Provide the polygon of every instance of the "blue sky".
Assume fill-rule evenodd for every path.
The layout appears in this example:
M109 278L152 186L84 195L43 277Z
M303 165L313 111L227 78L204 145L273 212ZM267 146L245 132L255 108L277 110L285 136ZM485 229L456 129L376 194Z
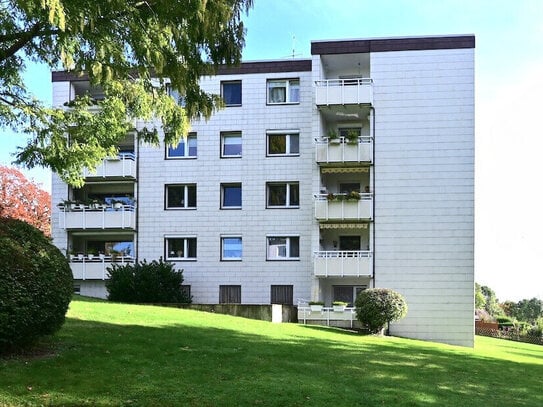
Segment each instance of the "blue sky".
M493 288L501 300L535 297L543 298L543 217L541 193L538 188L541 183L540 155L543 150L543 139L538 121L543 91L543 1L459 0L385 0L373 1L351 0L255 0L255 5L246 19L247 37L243 60L276 59L291 56L293 52L299 58L310 57L310 40L402 36L460 34L476 34L476 232L475 236L476 280ZM39 98L50 102L51 90L49 70L43 67L33 67L27 74L30 87ZM12 162L10 154L25 140L25 136L17 136L0 129L0 164ZM40 169L28 174L49 189L50 177L46 170Z

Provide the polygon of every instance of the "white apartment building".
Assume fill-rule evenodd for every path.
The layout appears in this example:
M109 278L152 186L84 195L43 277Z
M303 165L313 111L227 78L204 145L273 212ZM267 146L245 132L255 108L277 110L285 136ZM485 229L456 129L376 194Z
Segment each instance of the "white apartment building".
M473 346L474 216L474 35L367 39L311 42L312 59L247 62L200 80L204 91L221 94L227 105L208 121L194 121L189 137L177 146L148 147L128 135L117 157L105 160L95 173L88 171L84 188L73 190L53 175L53 204L69 200L53 211L53 235L55 244L70 255L75 285L81 294L105 298L106 268L114 263L165 258L184 270L185 283L195 303L295 304L302 300L345 301L352 304L358 292L368 287L389 287L404 295L410 308L406 318L390 326L393 335ZM87 81L65 72L53 72L53 102L57 106L90 89Z

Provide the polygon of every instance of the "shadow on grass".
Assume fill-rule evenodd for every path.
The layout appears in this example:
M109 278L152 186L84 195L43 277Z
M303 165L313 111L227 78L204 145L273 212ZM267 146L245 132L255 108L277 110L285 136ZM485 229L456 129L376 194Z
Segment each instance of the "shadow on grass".
M0 404L59 405L160 405L211 406L250 405L293 406L303 405L472 406L490 405L529 406L543 405L540 388L543 366L533 363L516 363L490 358L482 359L461 348L439 348L424 343L372 337L361 337L353 333L322 327L309 326L284 328L286 333L276 336L208 326L169 325L164 327L112 324L70 318L56 339L58 354L55 358L30 362L13 360L0 362Z

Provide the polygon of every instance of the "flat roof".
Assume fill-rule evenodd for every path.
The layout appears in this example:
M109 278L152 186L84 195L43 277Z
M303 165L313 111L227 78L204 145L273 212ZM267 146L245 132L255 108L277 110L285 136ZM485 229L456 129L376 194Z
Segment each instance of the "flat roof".
M334 54L365 53L376 52L399 51L427 50L448 49L456 49L475 48L475 37L472 33L467 35L428 36L410 37L399 37L356 39L325 40L311 41L311 55Z

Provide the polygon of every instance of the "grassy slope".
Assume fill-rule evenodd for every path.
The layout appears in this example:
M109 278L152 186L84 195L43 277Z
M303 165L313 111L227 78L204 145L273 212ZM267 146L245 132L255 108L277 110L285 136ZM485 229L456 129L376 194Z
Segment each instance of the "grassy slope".
M381 338L359 335L331 329L290 324L276 324L186 310L102 303L81 298L72 302L66 324L54 340L56 355L44 358L0 360L0 404L15 405L185 405L202 406L267 405L282 406L315 405L456 406L543 406L540 388L543 373L543 347L479 337L475 350L398 338Z

